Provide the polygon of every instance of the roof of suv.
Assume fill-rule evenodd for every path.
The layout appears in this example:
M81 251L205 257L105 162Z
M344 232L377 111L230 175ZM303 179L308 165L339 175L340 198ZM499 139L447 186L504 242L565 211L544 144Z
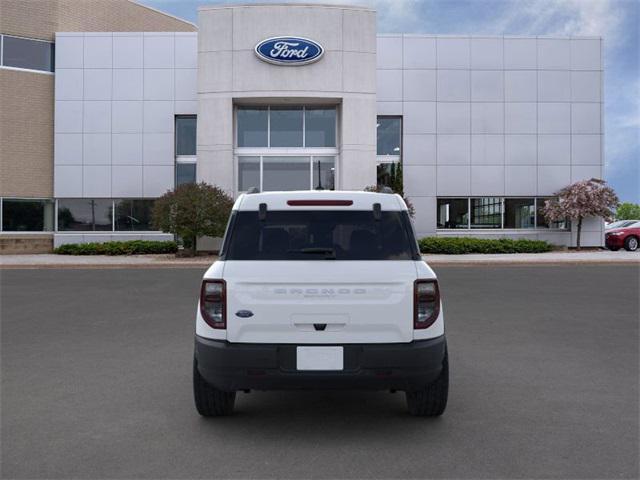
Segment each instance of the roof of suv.
M267 209L276 210L303 209L310 210L342 210L346 209L357 210L369 210L373 208L373 204L379 203L382 210L391 211L398 211L407 210L406 205L400 196L395 194L355 191L306 191L271 192L247 194L240 195L234 205L233 209L243 211L257 211L261 203L266 203Z

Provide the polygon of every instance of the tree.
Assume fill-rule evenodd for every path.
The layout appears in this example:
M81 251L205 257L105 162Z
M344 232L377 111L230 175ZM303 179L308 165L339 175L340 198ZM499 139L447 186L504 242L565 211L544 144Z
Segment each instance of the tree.
M640 220L640 205L629 202L622 202L616 210L616 214L615 216L616 220Z
M176 234L182 238L185 247L191 250L192 255L196 255L197 237L207 236L222 237L233 205L233 199L221 189L203 182L179 185L174 191L169 191L155 201L152 217L152 223L154 227L165 232Z
M409 215L413 218L415 214L415 208L409 199L405 197L403 189L403 177L402 164L398 162L394 162L390 164L378 164L377 181L377 185L372 185L365 187L364 191L375 192L382 192L385 187L390 189L401 196L407 205Z
M613 189L606 185L605 180L593 179L579 181L562 189L555 194L556 198L545 202L543 213L546 218L551 221L560 221L568 218L573 221L577 221L577 250L581 248L580 240L583 219L587 217L599 217L609 221L614 217L613 209L619 205L619 200Z

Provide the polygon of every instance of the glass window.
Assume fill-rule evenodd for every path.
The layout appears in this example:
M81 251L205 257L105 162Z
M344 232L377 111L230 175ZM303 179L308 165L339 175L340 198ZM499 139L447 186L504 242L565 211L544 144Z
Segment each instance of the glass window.
M502 202L500 197L487 197L483 198L471 198L471 228L488 229L501 228L502 220Z
M410 221L406 211L382 211L380 220L374 220L372 209L361 211L304 211L268 211L264 221L260 221L256 212L242 211L237 213L225 244L228 248L224 259L233 260L325 260L329 259L346 260L414 260L418 254Z
M468 200L460 198L456 199L437 199L437 228L444 229L464 229L468 228Z
M270 112L270 147L303 147L303 109L300 107L271 107Z
M543 211L545 201L554 199L551 197L547 197L543 198L538 198L537 203L536 220L538 228L565 229L569 229L569 222L566 220L555 222L549 222L545 217Z
M176 165L176 187L184 184L195 183L196 181L196 163L188 162L177 162Z
M46 231L53 231L53 215L54 205L52 201L48 200L16 199L3 199L2 204L2 230L7 232Z
M192 156L196 155L196 135L197 121L196 116L176 116L175 122L176 142L176 156Z
M241 192L245 192L254 187L260 190L260 157L255 157L241 156L238 160L238 190Z
M263 159L263 182L262 191L269 191L310 190L310 161L309 157L265 157Z
M377 164L377 184L379 188L384 186L389 187L395 192L401 192L403 189L403 184L401 163L398 161L394 162L381 162Z
M336 108L305 107L305 147L336 147Z
M535 203L533 198L508 198L504 200L504 228L520 229L521 228L535 228Z
M267 107L239 107L237 113L237 141L238 147L268 147L268 111Z
M314 157L312 169L313 171L313 184L312 188L318 190L334 190L335 186L335 161L334 157Z
M378 117L377 122L377 155L388 155L401 156L401 117Z
M57 215L58 217L58 231L112 231L112 221L113 205L111 200L107 199L59 199Z
M115 201L115 208L116 212L115 223L115 231L150 231L154 230L151 224L151 218L154 200L148 199L124 199Z
M53 43L3 35L3 65L5 66L45 71L50 72L54 71L54 47Z

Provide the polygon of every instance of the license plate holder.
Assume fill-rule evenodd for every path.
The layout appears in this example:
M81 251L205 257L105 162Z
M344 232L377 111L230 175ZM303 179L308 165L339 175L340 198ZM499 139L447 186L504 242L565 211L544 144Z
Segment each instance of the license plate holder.
M296 350L296 368L300 371L340 371L344 369L344 350L342 346L298 346Z

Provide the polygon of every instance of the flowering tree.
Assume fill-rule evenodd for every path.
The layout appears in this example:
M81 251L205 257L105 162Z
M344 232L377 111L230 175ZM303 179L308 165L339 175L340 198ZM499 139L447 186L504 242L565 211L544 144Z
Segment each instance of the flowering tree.
M579 181L562 189L554 195L558 198L545 201L543 213L546 218L551 221L560 221L567 218L577 222L577 250L581 247L580 243L582 222L585 217L599 217L609 221L615 216L613 210L619 205L619 200L613 189L606 185L605 180L593 179Z
M179 235L182 239L186 248L190 249L191 253L195 256L197 238L203 236L222 237L233 205L233 199L221 189L203 182L179 185L174 191L169 191L155 201L152 222L156 229Z

